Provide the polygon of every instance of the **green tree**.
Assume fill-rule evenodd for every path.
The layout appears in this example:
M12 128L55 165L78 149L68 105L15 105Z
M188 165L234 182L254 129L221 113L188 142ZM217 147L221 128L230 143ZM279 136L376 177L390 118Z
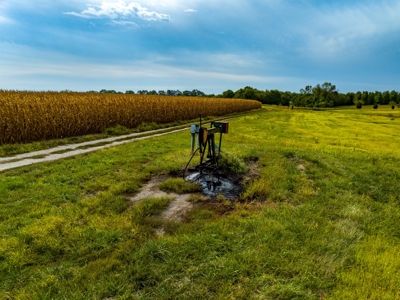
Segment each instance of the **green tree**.
M383 99L382 104L386 105L389 104L390 100L390 95L389 91L386 91L382 93L382 97Z
M394 90L393 89L390 93L390 100L391 102L395 102L397 105L398 101L398 93Z
M222 93L222 97L225 98L232 98L236 95L235 94L232 90L229 89L227 90Z
M300 93L299 97L297 97L299 103L297 103L297 106L311 107L314 106L313 88L311 85L307 85L304 89L300 89ZM294 99L295 101L296 103L296 99Z
M281 100L280 104L284 106L290 106L290 103L292 99L292 94L289 92L285 92L281 94Z
M364 103L362 100L356 100L355 105L357 109L361 109Z
M234 98L245 99L259 100L256 96L256 90L253 88L249 86L244 87L246 88L239 89L239 90L235 92Z
M312 90L314 98L314 106L319 107L333 107L335 103L338 96L338 93L336 89L336 86L331 84L330 82L325 82L325 83L321 85L317 84Z
M383 104L383 97L381 92L377 91L376 91L374 95L374 102L378 104Z
M271 91L266 90L264 93L264 96L262 100L262 103L266 104L279 105L281 102L281 92L278 90L269 90Z
M205 96L205 93L199 90L195 89L191 91L191 96Z
M350 105L354 104L355 93L351 92L348 92L346 95L346 105Z
M362 100L364 104L368 105L372 104L370 102L370 97L368 91L363 91L361 96L361 100Z
M109 90L103 89L98 93L107 94L116 94L118 93L114 90Z

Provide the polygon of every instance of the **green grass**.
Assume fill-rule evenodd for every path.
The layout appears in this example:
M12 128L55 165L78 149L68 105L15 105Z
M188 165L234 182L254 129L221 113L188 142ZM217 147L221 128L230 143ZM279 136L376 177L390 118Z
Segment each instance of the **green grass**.
M182 178L169 178L163 182L159 185L160 190L168 192L174 192L178 194L194 193L203 191L202 190L202 186L201 185L197 183L193 183L186 181Z
M377 110L364 106L360 110L349 108L316 111L270 107L253 114L240 116L230 121L230 133L224 136L224 151L241 160L259 157L260 177L248 183L239 203L228 208L218 202L203 202L198 195L192 196L195 206L181 223L161 219L160 214L173 199L167 198L148 199L135 204L129 200L151 176L175 172L183 168L190 157L190 134L186 132L136 142L61 161L20 168L0 173L0 295L6 299L297 299L399 299L398 259L400 248L400 186L399 118L393 117L397 112L380 105ZM157 234L160 228L164 229L165 235Z

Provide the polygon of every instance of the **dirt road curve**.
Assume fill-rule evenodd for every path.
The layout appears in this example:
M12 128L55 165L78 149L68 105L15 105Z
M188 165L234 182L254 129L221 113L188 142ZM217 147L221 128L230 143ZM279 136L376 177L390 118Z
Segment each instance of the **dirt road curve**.
M178 132L185 130L188 130L188 127L176 126L178 127L172 127L168 129L161 129L115 137L114 137L81 143L59 146L54 148L43 150L7 157L0 157L0 171L2 171L28 165L44 162L52 161L77 155L91 152L123 144L155 137Z
M0 157L0 172L11 169L43 162L53 161L81 154L93 152L102 149L150 138L174 133L186 130L189 132L189 128L190 124L184 124L182 125L154 130L113 137L80 143L65 145L43 150L32 152L6 157ZM226 121L234 117L229 117L222 119L217 119L220 121ZM205 125L210 123L210 121L201 123Z

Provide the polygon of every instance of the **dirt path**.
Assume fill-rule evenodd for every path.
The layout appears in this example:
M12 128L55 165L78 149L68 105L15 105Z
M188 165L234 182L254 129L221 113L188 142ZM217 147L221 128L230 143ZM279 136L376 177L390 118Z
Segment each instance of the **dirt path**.
M54 148L43 150L7 157L0 157L0 171L2 171L28 165L44 162L52 161L69 157L81 154L93 152L98 150L133 142L183 131L189 129L186 127L182 128L182 126L161 129L115 137L80 143L60 146Z
M45 162L53 161L78 155L93 152L98 150L116 146L128 143L179 132L185 130L189 130L190 123L188 124L148 131L101 139L80 143L58 146L53 148L26 153L16 155L7 157L0 157L0 172L3 171L19 167ZM231 119L233 117L221 119L225 121ZM210 120L202 123L205 124L209 124Z

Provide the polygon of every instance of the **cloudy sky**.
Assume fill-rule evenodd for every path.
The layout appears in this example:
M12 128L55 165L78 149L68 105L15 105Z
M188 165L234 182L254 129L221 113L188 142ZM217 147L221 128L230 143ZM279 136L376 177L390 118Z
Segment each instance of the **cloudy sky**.
M356 91L395 90L400 91L400 0L250 0L246 1L218 0L134 0L33 0L0 0L0 89L37 90L62 90L67 89L79 91L110 89L120 91L146 89L164 90L171 89L187 90L198 89L206 93L219 93L228 89L236 90L247 85L260 89L277 89L285 91L298 91L306 85L314 85L328 81L336 85L340 92Z

